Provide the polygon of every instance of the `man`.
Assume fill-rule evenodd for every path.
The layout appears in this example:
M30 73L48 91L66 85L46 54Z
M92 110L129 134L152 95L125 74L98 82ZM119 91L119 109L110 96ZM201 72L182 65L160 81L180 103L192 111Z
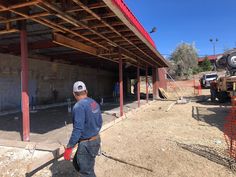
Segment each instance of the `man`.
M74 166L79 173L81 177L96 177L94 170L95 160L99 150L100 146L100 139L99 132L101 128L102 124L102 118L100 108L98 104L92 99L87 96L87 91L86 87L84 83L80 81L74 83L73 90L73 94L77 102L74 106L72 111L73 125L73 130L69 142L65 151L64 156L65 160L71 160L71 156L73 148L78 142L78 148L73 161Z
M210 82L210 88L211 98L211 102L215 102L216 101L217 93L217 82L215 78L214 80Z
M117 102L118 102L118 99L120 94L119 91L120 93L119 86L119 82L116 82L114 86L113 97L114 95L114 101Z

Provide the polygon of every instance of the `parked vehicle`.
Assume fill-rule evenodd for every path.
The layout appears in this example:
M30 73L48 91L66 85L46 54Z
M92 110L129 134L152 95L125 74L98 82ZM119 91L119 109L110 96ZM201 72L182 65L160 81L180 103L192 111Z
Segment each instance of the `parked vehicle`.
M210 86L210 84L214 79L215 81L218 77L217 73L208 73L210 74L205 74L201 77L200 82L202 87L207 88L211 87Z
M219 56L216 62L216 67L219 69L225 69L227 74L224 76L220 77L214 82L212 82L211 87L211 100L213 101L217 100L215 99L217 98L219 102L225 102L229 100L230 100L231 97L236 95L236 49L233 49L226 52L221 56Z

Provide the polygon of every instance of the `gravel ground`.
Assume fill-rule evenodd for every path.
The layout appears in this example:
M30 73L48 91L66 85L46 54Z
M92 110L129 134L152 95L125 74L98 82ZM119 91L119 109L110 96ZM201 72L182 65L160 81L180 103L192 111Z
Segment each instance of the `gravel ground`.
M102 133L102 150L111 156L139 166L153 170L153 172L125 164L100 156L97 157L95 170L98 177L198 177L202 176L207 177L231 177L236 176L229 168L228 164L223 159L227 159L226 146L222 130L224 119L228 111L226 107L215 105L208 103L198 103L192 102L182 105L175 105L166 113L168 106L174 102L168 101L158 101L145 106L128 117L128 118ZM14 176L15 177L21 177L25 175L26 165L31 160L32 156L31 152L25 150L4 148L0 148L0 172L2 177ZM37 172L33 177L71 177L78 176L74 170L70 162L66 162L60 158L58 161ZM43 154L35 153L34 159Z

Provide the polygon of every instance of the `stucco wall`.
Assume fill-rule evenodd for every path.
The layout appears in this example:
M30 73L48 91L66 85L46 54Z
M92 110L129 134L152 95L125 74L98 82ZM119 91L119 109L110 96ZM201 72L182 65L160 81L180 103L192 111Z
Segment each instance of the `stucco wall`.
M90 96L94 98L110 96L112 95L113 84L115 81L115 73L110 72L98 69L90 68L86 67L69 65L50 62L40 60L30 59L29 62L29 87L30 99L35 96L37 99L37 104L46 104L54 102L54 101L52 92L55 88L58 93L58 97L56 102L66 101L67 98L72 98L72 88L74 81L81 80L85 82L89 91ZM0 111L10 109L20 108L21 87L20 74L21 73L20 66L20 58L16 56L8 55L4 54L0 54Z

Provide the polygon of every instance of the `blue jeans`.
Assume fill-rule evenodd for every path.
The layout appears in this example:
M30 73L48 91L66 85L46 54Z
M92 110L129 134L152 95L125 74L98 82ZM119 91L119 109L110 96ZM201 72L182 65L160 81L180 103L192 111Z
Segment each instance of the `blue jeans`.
M94 170L95 160L95 159L98 154L100 146L100 141L101 143L100 137L96 139L97 140L81 142L79 143L77 151L73 160L73 164L75 168L79 173L80 177L96 177Z

